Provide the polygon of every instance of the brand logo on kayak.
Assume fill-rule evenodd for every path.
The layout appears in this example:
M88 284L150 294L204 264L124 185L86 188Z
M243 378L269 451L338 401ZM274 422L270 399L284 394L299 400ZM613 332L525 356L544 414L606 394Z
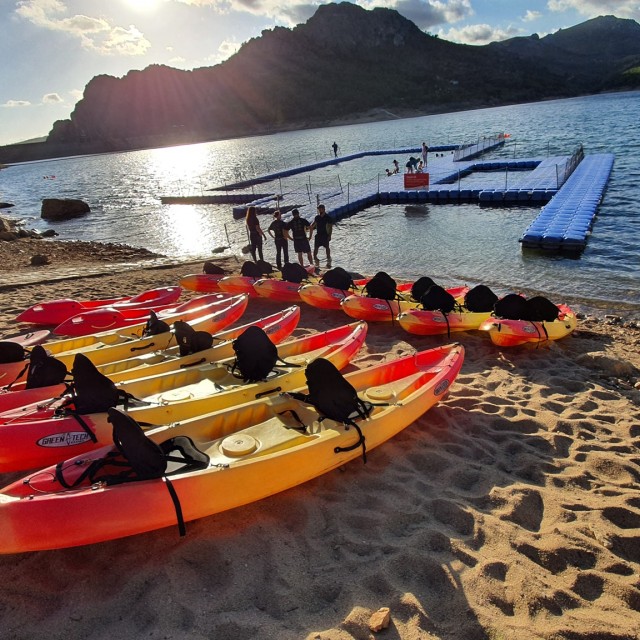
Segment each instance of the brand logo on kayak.
M538 332L536 328L533 326L525 325L522 327L523 333L534 334Z
M68 432L49 435L37 441L38 446L50 448L61 447L68 447L82 444L86 442L91 438L89 436L86 432L82 431L80 432Z
M450 381L448 379L444 379L435 387L434 391L435 395L440 395L445 392L449 385L450 385Z
M390 308L386 305L380 304L374 304L373 307L373 309L385 311L388 311L389 309Z

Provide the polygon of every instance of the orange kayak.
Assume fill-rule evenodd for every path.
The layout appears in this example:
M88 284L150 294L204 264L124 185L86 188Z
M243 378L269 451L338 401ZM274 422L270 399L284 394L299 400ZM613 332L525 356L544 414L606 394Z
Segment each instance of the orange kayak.
M342 310L350 317L371 322L394 322L398 316L406 311L419 308L419 303L411 298L410 293L411 282L403 292L400 285L397 289L403 298L399 300L388 300L360 295L348 295L341 303ZM463 286L446 290L456 298L462 297L468 288Z
M113 483L107 475L92 477L85 472L118 453L111 444L32 474L0 490L0 553L9 554L90 544L177 525L179 511L187 522L248 504L296 486L362 457L363 448L357 444L356 429L330 419L321 420L316 408L283 393L175 425L169 425L147 432L148 437L159 445L177 437L189 437L200 460L198 471L168 466L164 476L152 479ZM372 403L367 419L357 419L368 453L411 425L420 428L415 422L448 394L463 364L465 350L459 345L447 345L371 366L345 376L363 401ZM178 504L169 497L168 480L178 498Z
M213 274L199 273L197 274L189 274L180 278L179 283L185 289L200 292L221 292L219 281L226 275L222 274Z
M234 275L229 276L225 276L218 281L218 285L221 291L235 295L240 294L245 294L251 297L257 297L258 295L253 285L259 278L250 276Z
M417 335L436 335L462 331L477 330L482 323L489 318L491 312L452 312L445 315L439 311L429 311L418 308L404 310L398 317L398 323L405 331Z
M559 304L560 315L557 320L540 322L525 320L516 320L497 318L489 318L479 326L479 330L488 332L492 342L498 346L505 347L519 346L529 343L538 344L563 338L572 333L577 325L577 319L575 314L568 306Z

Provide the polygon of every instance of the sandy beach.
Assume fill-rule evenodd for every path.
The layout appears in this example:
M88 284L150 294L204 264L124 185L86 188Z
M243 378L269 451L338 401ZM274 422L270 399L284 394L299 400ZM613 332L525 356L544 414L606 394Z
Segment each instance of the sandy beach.
M390 442L371 452L366 465L360 460L299 487L249 506L187 524L187 536L181 540L175 527L89 547L0 557L0 639L99 640L118 638L238 640L246 639L365 640L373 637L408 640L638 640L640 632L640 330L632 323L588 316L580 320L577 331L566 339L536 347L500 349L479 331L452 335L466 348L465 366L447 398ZM12 322L17 312L38 301L62 297L95 298L177 284L180 276L201 271L201 263L125 269L104 261L101 275L91 256L41 267L2 265L0 335L7 336L26 330ZM346 371L451 341L445 336L413 337L397 326L370 324L365 346ZM296 336L346 323L350 319L340 311L323 311L304 305ZM243 321L266 315L285 304L252 299ZM369 629L369 617L382 606L390 608L390 627L376 634ZM228 258L219 262L229 270L238 270L239 261ZM3 475L3 486L18 475Z

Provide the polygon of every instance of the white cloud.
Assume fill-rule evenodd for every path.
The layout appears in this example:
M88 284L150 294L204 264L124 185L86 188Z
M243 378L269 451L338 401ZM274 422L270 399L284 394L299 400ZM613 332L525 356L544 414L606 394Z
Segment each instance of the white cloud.
M468 25L459 29L452 28L447 31L440 30L438 35L446 40L459 43L477 45L483 45L495 41L499 41L514 37L522 34L522 30L511 26L504 29L493 27L487 24L477 24L473 25Z
M64 102L64 101L58 93L48 93L43 96L42 101L43 104L58 104Z
M151 44L135 26L131 25L127 28L112 25L104 18L97 18L79 14L63 17L68 10L65 4L59 0L20 0L17 5L16 14L42 28L65 33L79 39L83 48L105 55L116 55L133 56L142 55L150 48Z
M538 11L527 10L524 17L523 16L523 21L527 22L536 20L542 16L542 13Z
M8 108L14 108L27 107L32 105L29 101L19 100L8 100L8 101L1 105L0 106Z
M218 49L219 55L218 61L221 62L227 59L237 52L241 48L241 43L234 41L224 40L220 45Z
M574 10L583 15L590 18L602 15L607 15L611 14L621 18L628 18L640 20L640 3L636 0L548 0L547 5L551 11L560 12L570 10Z

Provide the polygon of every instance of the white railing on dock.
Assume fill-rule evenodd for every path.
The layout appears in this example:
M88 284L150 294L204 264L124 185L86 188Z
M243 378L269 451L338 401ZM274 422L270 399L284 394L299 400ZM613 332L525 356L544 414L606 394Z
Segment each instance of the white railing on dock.
M503 143L506 137L504 133L501 133L480 138L475 142L461 144L454 152L454 161L460 161L472 157L481 153L488 149Z

